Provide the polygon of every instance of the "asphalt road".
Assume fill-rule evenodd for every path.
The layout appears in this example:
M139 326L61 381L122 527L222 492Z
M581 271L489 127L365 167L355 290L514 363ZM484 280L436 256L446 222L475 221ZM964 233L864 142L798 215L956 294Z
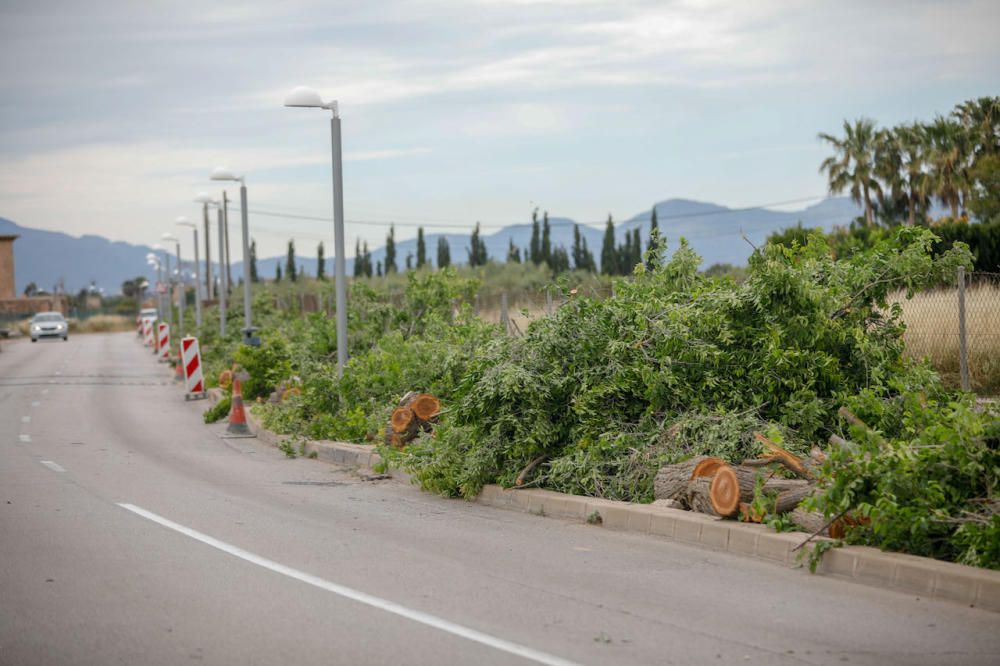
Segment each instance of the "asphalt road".
M430 496L404 483L364 481L351 472L306 459L291 459L253 439L221 440L222 427L200 422L205 403L184 403L181 391L132 334L72 336L68 342L5 342L0 358L0 664L492 664L1000 664L1000 615L848 583L671 542Z

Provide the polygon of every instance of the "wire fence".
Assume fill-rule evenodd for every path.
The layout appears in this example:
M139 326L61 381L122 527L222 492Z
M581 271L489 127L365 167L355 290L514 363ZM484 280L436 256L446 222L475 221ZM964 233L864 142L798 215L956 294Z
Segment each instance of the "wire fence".
M907 352L912 358L925 359L950 383L981 393L992 394L1000 393L1000 273L966 272L961 268L953 285L917 293L909 300L902 293L895 299L901 306L906 330L903 337Z

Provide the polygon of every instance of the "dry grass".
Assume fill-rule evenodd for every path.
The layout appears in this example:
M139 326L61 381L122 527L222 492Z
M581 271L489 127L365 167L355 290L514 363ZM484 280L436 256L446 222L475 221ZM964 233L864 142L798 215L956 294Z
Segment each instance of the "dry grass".
M908 354L915 358L927 358L931 364L948 382L957 386L960 382L959 343L959 312L957 288L919 293L907 301L902 293L894 299L900 303L907 328L904 338ZM971 387L979 393L994 394L1000 393L1000 283L971 285L966 291L966 332L969 372Z
M135 330L135 322L133 317L122 315L95 315L84 320L68 319L70 333L92 333L126 331ZM17 323L16 328L22 335L26 336L30 335L30 319L26 319Z

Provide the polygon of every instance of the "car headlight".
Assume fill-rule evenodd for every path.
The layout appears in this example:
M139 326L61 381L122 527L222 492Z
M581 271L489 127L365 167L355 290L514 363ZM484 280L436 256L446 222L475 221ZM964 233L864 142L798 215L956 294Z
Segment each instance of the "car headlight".
M36 324L31 324L30 329L32 332L36 332L39 330L39 326Z

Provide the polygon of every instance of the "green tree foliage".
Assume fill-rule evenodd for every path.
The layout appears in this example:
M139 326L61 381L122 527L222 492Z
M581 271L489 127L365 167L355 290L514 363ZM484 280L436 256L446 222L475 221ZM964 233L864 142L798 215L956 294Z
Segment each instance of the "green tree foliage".
M1000 153L995 154L987 154L980 158L970 170L970 175L973 182L968 201L969 210L979 219L983 221L1000 222Z
M438 240L437 253L437 265L439 269L446 268L451 265L450 246L445 237L441 236Z
M581 235L578 225L574 225L574 237L572 251L573 269L593 272L597 271L593 255L588 248L586 238Z
M655 264L650 262L655 261L661 255L660 246L662 239L659 232L657 211L655 205L652 208L650 220L650 232L647 247L647 255L650 259L647 263L647 269L652 270L656 268Z
M507 257L507 262L512 263L521 263L521 255L520 250L513 242L513 238L509 238L509 245Z
M395 238L394 225L390 225L390 230L386 238L384 265L384 274L397 273Z
M322 241L320 241L317 246L317 279L324 282L326 273L325 266L325 256L324 245Z
M532 211L532 233L530 241L528 256L526 256L526 260L529 258L536 265L542 263L543 259L541 245L541 240L540 227L538 219L538 210L537 208Z
M574 477L594 487L651 488L651 477L660 462L689 455L689 450L667 439L671 424L692 414L749 414L787 429L805 442L824 441L846 396L905 373L898 311L889 310L884 299L895 289L916 287L952 273L958 263L968 263L968 252L959 247L935 260L930 256L931 232L918 229L901 233L848 260L834 261L824 238L815 234L803 248L768 245L753 257L745 283L704 278L696 271L700 260L684 243L667 264L655 271L638 270L634 280L617 283L616 299L573 298L553 315L533 322L523 338L498 338L479 351L461 380L460 399L435 440L427 439L408 450L406 464L427 487L451 494L473 495L484 482L510 483L529 461L544 455L552 461L547 467L576 468ZM605 463L628 458L632 450L647 453L628 481L604 477Z
M281 282L282 278L282 272L280 263L279 263L277 264L276 265L275 282Z
M618 253L615 242L615 236L614 225L611 214L609 214L604 233L601 252L601 273L605 275L617 275L619 267L618 262Z
M356 278L364 275L364 263L361 250L361 244L360 239L356 239L355 258L353 269L353 276Z
M824 160L819 170L828 176L830 192L834 194L848 190L852 199L857 203L864 206L864 212L866 223L871 226L874 222L872 194L879 192L881 187L876 177L875 153L877 138L877 132L874 121L862 117L852 124L845 120L843 126L844 134L842 138L824 133L819 133L819 138L829 143L834 149L834 155Z
M487 250L484 242L481 237L480 223L477 222L470 238L470 248L467 250L468 254L468 262L470 266L481 266L486 264L488 260Z
M255 239L252 238L250 248L250 279L252 283L257 283L259 280L257 268L257 248Z
M408 252L405 261L406 270L408 271L412 270L413 266L413 254Z
M426 250L426 246L424 236L424 232L422 227L418 227L416 257L416 266L418 269L423 267L427 263Z
M540 249L541 254L540 261L535 263L545 263L552 269L552 257L551 230L548 218L548 213L546 210L543 215L542 232L541 246Z
M297 279L297 270L295 260L295 251L294 240L289 240L287 249L286 264L285 272L288 278L294 283Z

